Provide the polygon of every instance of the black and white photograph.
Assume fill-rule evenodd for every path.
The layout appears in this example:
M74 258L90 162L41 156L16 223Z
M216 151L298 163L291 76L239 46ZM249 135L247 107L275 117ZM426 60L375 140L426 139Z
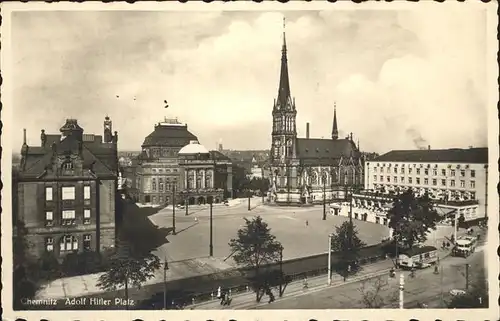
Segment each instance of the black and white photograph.
M313 2L265 2L261 3L161 4L12 3L2 6L2 212L2 299L6 318L91 319L85 315L107 319L140 318L192 320L222 319L275 320L332 319L332 315L348 320L427 316L455 319L474 315L476 320L498 319L498 220L499 214L498 127L497 3L428 4L399 2L368 4Z

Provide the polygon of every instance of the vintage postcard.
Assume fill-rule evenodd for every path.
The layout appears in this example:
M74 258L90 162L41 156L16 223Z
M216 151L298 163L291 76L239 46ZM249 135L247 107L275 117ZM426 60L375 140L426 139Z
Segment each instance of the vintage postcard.
M276 2L244 3L35 3L2 3L1 55L2 83L2 300L5 319L94 320L144 319L149 320L384 320L389 319L498 320L499 171L498 118L497 3L381 3Z

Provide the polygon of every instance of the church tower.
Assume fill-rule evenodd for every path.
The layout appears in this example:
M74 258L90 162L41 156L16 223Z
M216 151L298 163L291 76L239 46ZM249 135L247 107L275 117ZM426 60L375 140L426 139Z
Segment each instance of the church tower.
M337 140L339 135L338 130L337 120L336 111L336 104L334 101L334 112L333 123L332 134L332 138L333 140Z
M273 119L271 156L272 163L276 165L283 164L289 162L296 157L296 115L295 100L291 98L291 94L289 80L287 58L287 50L285 32L283 32L283 39L280 78L277 99L274 100L272 115ZM285 25L285 20L283 20L283 28Z

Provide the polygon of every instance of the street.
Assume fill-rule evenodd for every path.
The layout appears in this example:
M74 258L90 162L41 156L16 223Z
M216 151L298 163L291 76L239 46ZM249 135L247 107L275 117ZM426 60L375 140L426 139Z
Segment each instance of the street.
M449 299L449 291L453 289L465 289L466 280L465 275L465 264L470 263L469 275L471 281L476 276L484 272L484 252L479 248L478 251L466 259L458 257L447 257L441 261L440 273L436 275L433 268L417 271L414 279L408 276L409 272L405 272L405 287L404 294L405 308L415 307L419 303L424 303L433 308L444 307L443 302ZM337 309L367 308L361 301L362 297L361 292L362 282L356 282L333 288L325 288L310 294L305 294L292 297L284 297L283 299L270 304L263 304L256 307L258 309ZM382 277L388 279L388 285L380 290L379 294L384 300L384 308L395 308L399 307L398 298L399 275L395 278L389 278L387 274ZM374 284L373 279L364 284L368 287Z

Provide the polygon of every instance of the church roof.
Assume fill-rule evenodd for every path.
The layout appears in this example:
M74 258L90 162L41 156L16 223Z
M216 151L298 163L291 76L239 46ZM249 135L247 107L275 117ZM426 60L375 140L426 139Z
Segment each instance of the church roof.
M333 159L348 158L352 156L354 158L359 158L361 155L354 143L348 139L339 139L335 140L331 139L316 139L298 138L296 146L297 150L297 157L305 164L312 164L310 165L326 163Z
M406 150L397 150L391 151L373 160L374 161L412 162L438 162L461 163L471 163L488 164L488 147L483 148L455 149L438 149Z
M160 146L165 147L183 147L190 143L189 142L193 140L197 140L197 137L187 130L187 125L177 124L165 124L161 123L156 125L154 131L147 136L146 137L142 145L142 147Z

